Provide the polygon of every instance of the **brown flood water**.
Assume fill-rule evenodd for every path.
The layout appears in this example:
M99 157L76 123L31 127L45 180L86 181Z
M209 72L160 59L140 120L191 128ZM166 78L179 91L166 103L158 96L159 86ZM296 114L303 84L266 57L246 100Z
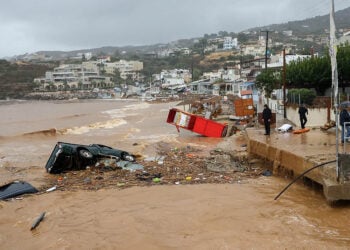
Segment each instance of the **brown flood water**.
M280 177L262 177L231 184L214 184L159 186L70 192L57 191L40 195L27 196L20 200L0 202L0 249L350 249L350 233L349 226L350 204L345 204L334 208L327 205L322 193L299 184L294 185L275 202L274 197L291 181ZM88 101L54 102L17 102L0 104L0 181L4 183L14 180L24 180L35 186L40 186L48 175L45 171L44 166L56 142L61 141L84 144L100 143L146 156L154 156L156 142L167 142L175 147L189 144L207 151L226 140L237 140L236 145L243 142L235 137L229 138L205 138L182 129L179 134L175 127L165 122L169 108L176 103L149 104L137 101L99 100ZM36 230L29 230L34 220L45 210L46 216Z

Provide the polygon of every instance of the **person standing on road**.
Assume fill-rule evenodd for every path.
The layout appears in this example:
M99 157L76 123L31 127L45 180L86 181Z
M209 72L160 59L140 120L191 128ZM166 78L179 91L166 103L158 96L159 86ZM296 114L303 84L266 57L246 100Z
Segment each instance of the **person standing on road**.
M270 126L272 115L272 113L269 107L265 104L264 107L264 109L262 113L262 119L264 123L265 129L265 134L263 135L270 135Z
M347 124L344 128L344 123L346 122L350 122L350 116L346 108L344 107L343 107L340 113L340 117L341 133L341 142L344 143L345 133L346 131L346 137L350 137L350 124Z
M307 119L306 114L308 114L308 109L304 106L306 105L302 105L300 106L298 111L300 120L301 128L304 129L305 127L306 122L307 124Z

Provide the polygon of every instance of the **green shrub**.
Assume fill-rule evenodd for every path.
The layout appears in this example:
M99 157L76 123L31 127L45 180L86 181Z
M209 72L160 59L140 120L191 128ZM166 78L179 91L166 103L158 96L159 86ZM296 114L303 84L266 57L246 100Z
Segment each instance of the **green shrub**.
M304 89L290 89L289 88L287 98L288 96L288 102L290 103L303 104L312 105L315 98L316 98L316 94L314 90L308 89L302 88Z

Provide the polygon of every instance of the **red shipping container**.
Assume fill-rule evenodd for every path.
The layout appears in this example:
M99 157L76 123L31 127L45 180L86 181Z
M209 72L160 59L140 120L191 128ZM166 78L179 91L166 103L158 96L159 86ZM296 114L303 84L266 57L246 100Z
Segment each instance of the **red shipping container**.
M177 127L186 128L184 129L192 130L196 119L196 116L192 114L182 111L178 109L173 108L169 110L169 111L167 119L167 123L169 123L174 125Z
M179 132L179 128L183 128L202 135L209 137L225 137L227 132L228 125L216 122L212 120L207 119L203 117L192 114L175 108L169 110L167 119L167 123L175 125Z
M193 127L192 131L205 136L210 137L222 137L226 136L227 130L227 124L223 124L201 117L197 117Z

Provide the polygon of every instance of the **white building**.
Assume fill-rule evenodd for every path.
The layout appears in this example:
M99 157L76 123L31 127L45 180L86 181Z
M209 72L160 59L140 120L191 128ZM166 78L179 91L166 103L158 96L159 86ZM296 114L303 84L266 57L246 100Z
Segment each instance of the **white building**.
M205 79L209 79L211 82L215 82L217 80L222 79L222 72L218 71L216 72L204 72L203 74L203 78Z
M223 49L226 50L232 50L233 48L237 48L238 44L238 42L237 38L227 37L225 37L223 43Z
M91 52L88 52L84 53L79 53L78 52L77 57L81 59L81 58L85 57L86 60L90 60L92 57L92 53Z
M347 32L346 32L338 39L338 43L341 44L345 44L346 42L350 43L350 31L349 31Z
M164 70L159 74L153 75L154 79L157 81L161 82L162 87L165 88L169 88L170 86L179 85L183 85L190 82L192 78L191 72L189 70L185 69L174 69L170 70Z
M227 69L222 71L222 79L226 81L235 81L239 79L240 79L240 73L238 68L229 68Z
M204 72L203 75L203 79L208 79L213 82L214 82L217 80L221 79L225 81L234 81L239 79L240 77L240 73L238 68L229 68L227 69L220 69L216 72Z
M283 55L278 55L274 56L271 56L270 59L270 63L266 65L268 66L266 67L270 68L283 67ZM304 60L311 57L310 55L287 55L285 56L286 62L286 64L288 64L293 61Z

